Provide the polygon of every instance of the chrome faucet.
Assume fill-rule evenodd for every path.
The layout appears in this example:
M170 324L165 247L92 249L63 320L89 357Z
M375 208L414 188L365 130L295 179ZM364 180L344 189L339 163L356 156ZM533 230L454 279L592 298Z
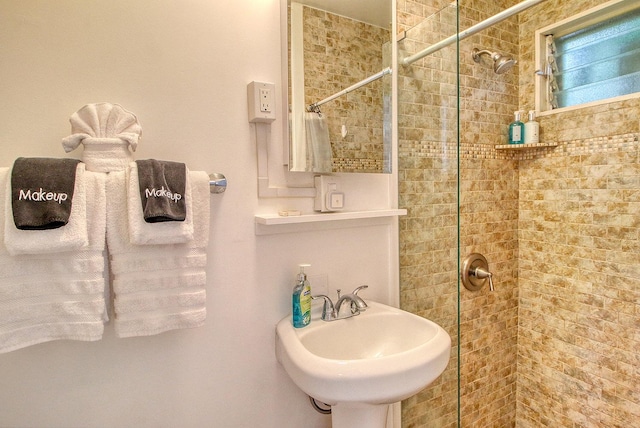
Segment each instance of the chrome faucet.
M358 296L358 292L369 287L365 285L358 287L351 293L343 295L340 294L341 290L337 289L338 299L335 305L329 297L325 295L320 295L312 296L312 299L324 299L322 315L321 319L325 321L331 321L348 318L357 315L362 311L366 310L368 306L362 298ZM345 301L348 301L351 309L347 315L340 315L340 311Z
M362 285L364 286L357 287L352 293L341 296L340 293L341 289L338 289L338 300L335 306L336 311L339 315L342 304L347 300L350 300L351 310L352 313L363 311L369 306L366 303L362 298L358 296L358 292L364 289L368 288L368 285Z

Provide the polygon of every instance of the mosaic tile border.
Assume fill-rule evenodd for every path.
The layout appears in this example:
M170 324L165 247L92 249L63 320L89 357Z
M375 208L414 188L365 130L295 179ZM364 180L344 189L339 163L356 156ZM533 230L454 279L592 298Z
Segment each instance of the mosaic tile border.
M351 172L355 171L362 172L381 172L383 169L383 164L382 160L374 159L357 159L337 158L333 158L333 168L335 172L340 172L344 171Z
M496 150L495 146L461 143L460 148L460 158L467 159L528 160L541 157L556 157L582 155L599 153L626 152L640 149L640 133L630 133L619 135L589 138L558 142L556 146L539 147L523 150ZM457 158L457 153L455 143L447 143L428 141L401 141L399 145L399 157L425 157L432 158L436 157Z

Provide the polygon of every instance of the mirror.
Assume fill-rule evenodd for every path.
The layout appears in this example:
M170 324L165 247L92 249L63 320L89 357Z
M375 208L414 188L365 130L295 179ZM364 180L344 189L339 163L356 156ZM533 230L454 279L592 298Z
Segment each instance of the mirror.
M288 99L289 130L288 165L290 171L391 173L391 46L392 0L284 0L283 7L287 6Z

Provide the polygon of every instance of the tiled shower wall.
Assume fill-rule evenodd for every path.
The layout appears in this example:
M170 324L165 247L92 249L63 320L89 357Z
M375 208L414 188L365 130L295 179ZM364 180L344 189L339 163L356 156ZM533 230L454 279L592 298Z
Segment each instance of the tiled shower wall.
M557 147L533 159L520 160L519 223L519 302L517 424L521 428L554 427L640 427L640 212L640 100L636 99L542 117L540 121L543 141L558 143ZM520 28L521 74L520 104L523 110L532 104L533 64L532 34L535 29L605 2L591 0L549 0L536 9L522 14Z
M540 118L542 142L559 146L514 153L497 150L493 146L505 143L507 128L515 110L533 110L533 34L536 29L604 2L591 0L552 0L460 42L460 178L456 173L455 108L455 45L399 70L399 147L400 205L410 213L401 221L401 306L438 322L448 330L455 344L450 365L438 382L403 403L403 427L457 427L457 241L457 180L460 179L460 256L479 251L488 258L497 291L460 291L460 382L462 427L635 426L640 415L638 390L640 290L636 287L640 263L638 140L639 101L628 101ZM398 1L398 24L408 35L399 47L410 54L456 32L447 3ZM512 0L493 2L460 0L460 29L470 26L518 2ZM470 57L474 46L517 56L520 66L503 75L495 75L488 64L475 64Z
M640 427L640 289L637 284L640 272L640 190L639 135L637 131L629 134L562 141L552 153L534 160L521 161L520 178L519 273L520 297L518 343L518 427ZM639 107L627 110L637 125Z
M383 44L390 41L389 30L317 9L305 6L303 10L304 30L305 104L310 104L324 99L384 69L383 60ZM384 163L383 132L383 80L379 79L356 90L321 106L321 111L327 118L333 155L334 172L382 172ZM345 125L348 132L346 136L342 137L342 125Z

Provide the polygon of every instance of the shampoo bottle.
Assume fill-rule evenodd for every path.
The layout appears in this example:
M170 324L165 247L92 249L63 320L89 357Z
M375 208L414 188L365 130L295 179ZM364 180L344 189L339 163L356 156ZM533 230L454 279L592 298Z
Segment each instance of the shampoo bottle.
M539 123L534 119L536 119L535 115L535 111L531 110L528 115L528 120L524 126L524 143L528 144L529 143L539 143Z
M525 130L524 129L524 123L520 121L521 114L520 110L514 113L515 119L509 126L508 144L520 144L524 143Z
M305 267L309 267L309 264L300 264L300 272L297 277L297 282L293 289L292 300L292 320L294 328L301 328L309 325L311 318L311 288L304 271Z

